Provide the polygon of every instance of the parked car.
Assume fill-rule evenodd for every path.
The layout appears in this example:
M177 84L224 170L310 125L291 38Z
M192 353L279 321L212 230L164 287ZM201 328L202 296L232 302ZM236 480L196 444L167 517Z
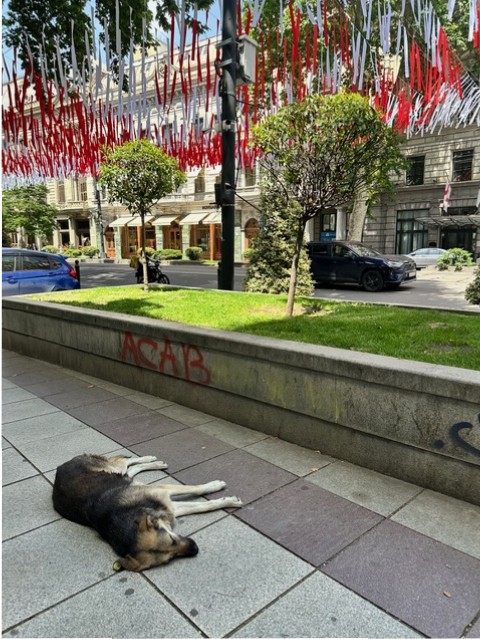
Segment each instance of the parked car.
M64 257L40 251L12 248L2 248L2 296L37 293L65 290L78 289L79 285L78 275L75 269Z
M358 284L368 291L373 292L379 291L387 287L397 287L406 280L412 280L416 278L416 268L415 263L410 257L403 255L384 255L369 247L359 242L337 241L321 241L319 242L308 242L307 247L311 262L312 275L317 284L334 283L351 283Z
M419 248L407 255L415 261L417 270L421 270L420 269L430 265L436 265L439 257L448 252L447 250L435 247Z

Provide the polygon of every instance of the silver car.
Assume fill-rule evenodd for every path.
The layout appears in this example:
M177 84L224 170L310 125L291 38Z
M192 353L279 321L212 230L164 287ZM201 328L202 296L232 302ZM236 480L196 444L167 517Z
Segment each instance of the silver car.
M429 247L427 248L421 248L414 251L408 254L415 262L417 270L424 268L430 265L437 265L437 259L449 251L441 248L433 247Z

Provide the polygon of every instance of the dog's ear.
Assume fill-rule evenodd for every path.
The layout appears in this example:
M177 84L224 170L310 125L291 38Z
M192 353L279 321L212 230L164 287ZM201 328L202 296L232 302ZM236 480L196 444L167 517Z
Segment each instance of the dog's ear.
M145 515L140 518L136 520L139 532L143 532L148 531L154 528L155 528L155 519L151 516L149 515Z

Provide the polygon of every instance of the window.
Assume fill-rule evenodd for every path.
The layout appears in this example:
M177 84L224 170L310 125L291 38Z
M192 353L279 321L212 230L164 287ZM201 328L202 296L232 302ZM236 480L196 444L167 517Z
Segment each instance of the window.
M2 271L5 272L13 272L15 269L15 256L13 255L3 255L2 258Z
M424 176L425 156L411 156L407 158L408 162L408 166L406 170L406 185L409 186L420 185L424 183Z
M256 184L256 173L255 168L251 168L247 167L246 169L245 167L245 185L246 187L253 186Z
M64 204L66 200L65 197L65 184L63 180L62 180L57 183L57 200L58 204Z
M421 223L416 221L416 218L425 217L425 210L409 210L407 211L399 211L397 214L396 237L396 253L402 254L406 254L424 246L427 241L428 231Z
M194 191L196 194L199 193L204 193L205 191L205 178L203 175L199 175L195 180L194 185Z
M23 255L23 270L50 270L51 266L48 256L32 255Z
M466 150L462 151L453 151L453 181L457 182L462 181L468 181L472 180L473 150Z

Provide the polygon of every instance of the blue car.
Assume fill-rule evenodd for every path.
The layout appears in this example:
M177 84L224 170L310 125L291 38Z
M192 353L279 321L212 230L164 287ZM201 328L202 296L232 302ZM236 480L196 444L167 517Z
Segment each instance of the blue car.
M79 289L78 275L74 267L68 263L64 257L39 251L13 248L2 248L2 296L6 296L39 293L63 290Z

